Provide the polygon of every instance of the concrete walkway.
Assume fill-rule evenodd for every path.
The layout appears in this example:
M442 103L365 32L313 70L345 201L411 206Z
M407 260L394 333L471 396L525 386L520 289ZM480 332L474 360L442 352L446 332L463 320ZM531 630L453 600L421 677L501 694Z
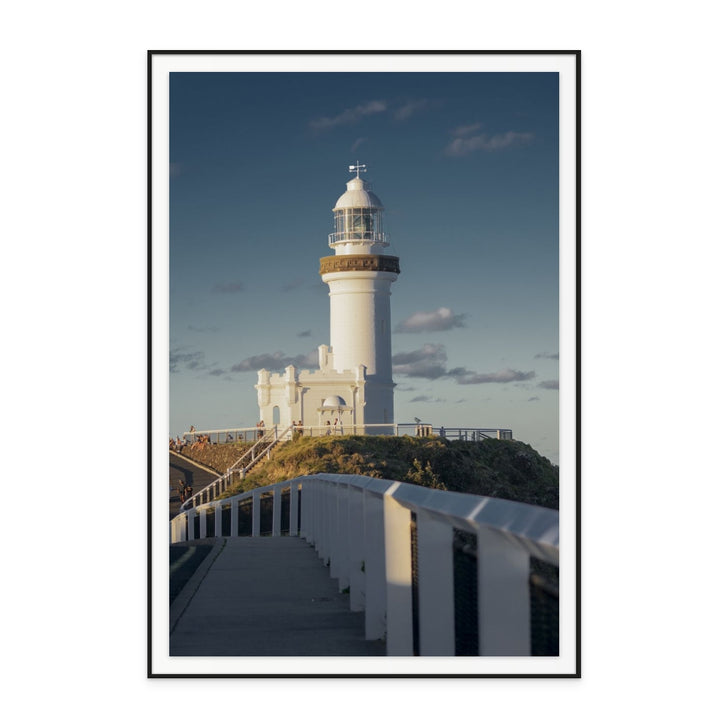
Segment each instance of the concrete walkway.
M215 547L172 605L170 612L170 656L369 656L385 654L385 643L364 641L364 613L349 611L349 596L338 591L337 581L330 579L328 570L311 547L303 540L296 537L231 537L218 539Z

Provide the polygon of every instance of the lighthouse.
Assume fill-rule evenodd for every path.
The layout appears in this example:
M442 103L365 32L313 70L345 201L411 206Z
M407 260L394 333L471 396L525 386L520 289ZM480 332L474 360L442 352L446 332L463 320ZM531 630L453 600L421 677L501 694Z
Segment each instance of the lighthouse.
M334 254L320 258L320 276L328 286L330 303L330 344L319 347L317 370L299 370L291 365L285 368L285 373L272 374L266 369L259 370L257 388L260 417L266 425L286 426L299 421L303 427L330 427L352 433L391 433L394 420L390 305L391 285L400 273L398 257L385 254L389 241L384 229L383 204L360 174L366 171L366 165L357 164L348 168L355 175L346 184L347 188L333 206L333 230L327 240Z
M320 259L320 276L329 287L330 309L330 344L333 356L333 368L339 372L364 366L366 374L364 422L368 424L385 424L394 422L391 338L390 290L400 271L398 257L384 254L389 243L383 227L383 204L360 174L366 170L366 165L357 164L349 168L356 176L346 183L347 189L338 199L333 209L335 230L329 235L329 245L336 253Z

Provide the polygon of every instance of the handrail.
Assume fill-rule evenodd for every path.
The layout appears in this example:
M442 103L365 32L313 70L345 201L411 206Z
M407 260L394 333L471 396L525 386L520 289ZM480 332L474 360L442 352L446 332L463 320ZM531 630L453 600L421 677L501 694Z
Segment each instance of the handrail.
M266 429L256 426L252 427L237 427L218 429L211 429L187 431L181 434L186 443L193 443L197 437L206 436L211 440L214 435L217 444L225 444L229 443L233 444L238 441L257 441L259 437L258 434ZM232 439L227 438L229 434L233 435Z
M376 423L356 424L343 421L336 427L331 425L331 435L363 434L368 431L372 433L385 432L384 435L400 436L405 435L428 436L438 436L450 439L458 439L470 441L478 441L488 438L512 439L512 429L493 427L444 427L422 422ZM258 442L257 433L264 430L257 427L247 428L236 428L205 430L184 433L182 437L209 436L214 436L218 439L218 443L233 443L238 439L234 438L232 442L220 442L221 435L232 433L236 435L241 432L246 436L251 435ZM299 431L308 433L312 436L327 435L328 425L308 425L295 428Z
M208 497L207 501L210 501L228 488L233 473L237 471L237 467L250 455L250 462L245 464L239 471L241 477L265 456L269 456L270 451L281 441L287 441L293 426L287 427L282 433L278 434L278 428L275 426L270 429L263 429L263 432L274 430L274 438L264 435L258 439L253 446L249 449L220 476L194 494L181 505L180 512L184 511L188 508L198 506L198 500L202 501L204 496ZM266 445L259 454L255 451L262 445Z
M341 590L348 590L351 610L365 612L365 639L386 639L388 655L455 655L453 541L456 529L474 534L476 541L478 655L527 655L531 654L530 557L559 567L559 518L558 511L500 499L432 489L408 483L353 475L322 474L299 477L189 509L171 520L171 542L207 536L209 512L214 512L214 536L238 536L238 505L252 500L252 537L261 535L260 502L262 495L273 494L272 535L281 535L282 492L290 490L290 534L300 536L314 546ZM221 511L230 506L230 529ZM413 549L417 560L417 575L413 574Z

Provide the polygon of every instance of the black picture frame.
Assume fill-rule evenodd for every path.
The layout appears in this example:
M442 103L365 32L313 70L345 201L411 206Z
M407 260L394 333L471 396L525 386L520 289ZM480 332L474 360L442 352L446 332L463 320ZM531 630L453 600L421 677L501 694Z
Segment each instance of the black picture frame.
M147 293L147 383L148 447L147 470L147 676L152 679L169 678L382 678L394 677L427 678L579 678L581 674L581 487L580 480L581 458L581 315L580 298L581 237L581 50L428 50L350 51L273 50L259 51L237 50L149 50L147 54ZM157 661L162 654L154 634L161 623L155 612L159 599L154 587L157 575L165 575L167 568L158 568L158 555L153 542L158 528L154 485L162 482L154 480L156 464L161 452L153 429L159 416L167 411L159 407L155 393L161 383L156 374L158 359L154 348L158 326L154 295L157 291L156 274L163 272L154 255L155 246L159 241L155 222L164 209L158 207L159 200L156 193L158 168L155 163L154 152L160 142L156 132L157 79L155 75L160 61L174 58L207 59L262 57L288 59L292 56L318 56L328 60L333 56L374 56L438 58L452 56L459 58L506 57L518 58L531 64L534 59L557 57L571 64L574 113L574 162L571 192L561 199L561 204L569 196L574 204L574 277L572 285L574 289L574 427L571 434L574 442L573 498L574 536L570 541L574 546L574 575L572 595L574 618L571 631L575 641L570 651L574 659L571 668L556 672L471 672L449 673L439 670L433 673L404 671L397 673L378 674L370 672L346 674L316 671L298 672L283 671L263 673L244 671L230 673L194 671L168 671Z

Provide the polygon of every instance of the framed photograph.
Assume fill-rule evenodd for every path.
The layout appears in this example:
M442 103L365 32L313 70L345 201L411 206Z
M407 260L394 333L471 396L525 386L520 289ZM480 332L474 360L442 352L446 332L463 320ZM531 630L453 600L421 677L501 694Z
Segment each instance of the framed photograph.
M580 677L580 292L580 51L156 51L148 51L148 449L148 677Z

